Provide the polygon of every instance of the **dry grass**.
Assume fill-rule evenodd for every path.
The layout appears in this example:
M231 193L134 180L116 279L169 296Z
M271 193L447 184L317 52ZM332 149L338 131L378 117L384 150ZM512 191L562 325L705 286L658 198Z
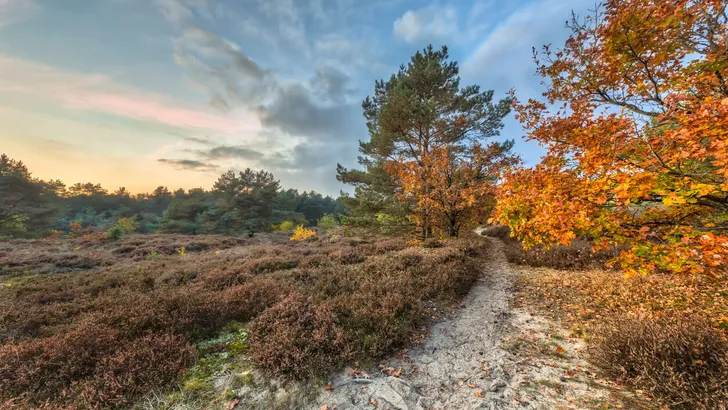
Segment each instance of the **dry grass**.
M99 238L0 242L0 403L21 408L36 407L47 401L51 408L99 408L128 406L145 393L170 387L196 359L195 345L218 336L231 323L252 321L249 331L253 357L259 367L272 374L298 378L325 373L348 361L361 358L376 359L412 341L427 316L425 306L443 308L456 305L478 277L483 241L457 240L438 248L409 247L404 239L318 237L294 243L283 233L243 239L209 236L157 235L132 235L110 244Z
M582 337L591 344L592 360L609 376L650 393L669 409L726 409L728 405L728 286L728 279L711 279L701 276L652 275L643 277L626 278L618 272L594 269L586 271L563 271L541 268L530 270L520 276L518 303L527 308L536 308L547 315L562 321L572 328L572 335Z
M609 376L618 380L625 380L645 390L674 410L688 410L693 409L716 410L728 408L728 342L723 333L714 328L702 318L691 316L672 316L655 319L643 317L613 319L597 330L597 341L590 358Z

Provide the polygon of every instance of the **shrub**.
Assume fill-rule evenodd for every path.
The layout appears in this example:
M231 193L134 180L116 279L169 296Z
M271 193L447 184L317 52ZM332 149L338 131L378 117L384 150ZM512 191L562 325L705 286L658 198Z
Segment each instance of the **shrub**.
M380 233L385 234L393 234L407 229L413 225L404 217L383 213L378 213L376 216L377 226L378 224Z
M126 217L128 218L120 218L120 219L116 221L115 226L121 227L126 233L131 233L137 230L139 226L136 221L132 218L130 217Z
M608 376L630 381L637 387L648 391L672 409L728 409L728 342L720 331L713 328L709 322L693 316L677 316L654 319L642 317L617 319L600 328L596 333L598 342L592 356L594 361Z
M298 266L299 260L295 258L290 258L274 256L263 256L263 257L246 262L245 265L249 273L254 275L266 273L276 272L276 271L292 269Z
M126 232L122 227L117 225L113 225L106 231L105 236L106 240L111 241L116 241L122 238L126 233Z
M319 219L317 225L322 228L327 232L341 225L340 224L339 221L335 215L330 214L326 214L321 218Z
M340 365L349 358L343 329L337 325L334 313L330 307L322 304L316 305L296 294L292 294L284 300L267 310L250 325L249 330L252 359L270 373L276 375L302 379L315 375L322 375Z
M618 250L608 251L593 252L591 243L583 239L574 239L570 245L556 245L548 249L538 246L526 250L516 239L504 239L504 251L509 262L524 265L536 267L548 267L556 269L571 270L582 270L592 268L605 268L607 262L618 254Z
M94 230L90 227L84 228L81 220L77 220L69 223L69 227L71 231L71 235L74 237L81 237L85 235L91 234Z
M223 301L226 306L226 313L233 321L247 321L252 319L259 315L267 309L275 305L283 299L290 292L290 287L285 281L262 277L255 277L245 283L225 290L221 295Z
M304 230L303 225L299 225L294 232L294 235L289 239L293 241L298 241L305 240L312 237L316 235L316 231L311 229L305 229Z
M285 221L277 225L272 226L275 231L285 232L289 232L293 230L296 226L293 221Z

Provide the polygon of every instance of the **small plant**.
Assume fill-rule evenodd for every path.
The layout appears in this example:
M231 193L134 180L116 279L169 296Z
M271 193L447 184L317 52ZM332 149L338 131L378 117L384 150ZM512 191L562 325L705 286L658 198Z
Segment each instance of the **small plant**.
M83 228L82 221L77 219L76 221L70 222L69 225L71 232L72 237L82 237L91 234L93 231L91 227Z
M318 220L318 226L322 228L327 232L341 225L340 224L339 221L335 215L330 214L326 214Z
M316 235L316 231L311 229L307 229L303 228L303 225L298 225L295 231L294 230L294 234L290 239L290 240L295 241L300 241L305 240L312 237Z
M138 223L133 219L135 218L128 217L126 218L120 218L115 224L115 226L119 226L120 227L127 233L131 233L137 230L138 228Z
M285 221L277 225L272 225L272 226L275 231L284 232L289 232L293 230L296 226L295 226L294 222L289 221Z
M159 254L157 250L152 250L146 257L147 260L153 260L159 257Z
M120 239L124 236L125 236L126 232L123 228L117 225L112 225L106 232L105 236L106 240L111 241L116 241Z
M63 237L64 232L60 230L57 230L53 229L55 230L50 230L48 237L50 239L55 240L59 239Z
M186 250L184 246L178 247L180 248L175 249L176 251L179 255L184 257L186 254Z

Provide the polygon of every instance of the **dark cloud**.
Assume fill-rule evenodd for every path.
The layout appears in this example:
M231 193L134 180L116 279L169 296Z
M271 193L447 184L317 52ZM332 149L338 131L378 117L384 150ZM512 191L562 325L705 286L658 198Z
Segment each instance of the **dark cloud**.
M266 127L274 129L290 135L307 137L313 141L320 141L336 139L352 141L352 137L360 133L364 122L361 116L361 109L359 105L350 104L334 105L325 105L316 101L314 96L309 89L300 84L294 84L280 89L277 97L271 104L258 108L262 124Z
M158 159L158 162L164 163L180 169L200 171L212 171L218 169L215 165L202 162L201 161L185 159Z
M261 152L241 146L218 146L208 150L200 150L196 152L201 155L211 160L218 159L237 159L258 160L264 156Z
M209 139L200 137L184 137L183 140L185 141L203 145L211 145L212 143Z
M347 97L352 95L357 91L351 85L349 76L334 67L328 66L321 66L316 69L315 76L311 82L311 86L316 96L326 102L341 104L345 103Z

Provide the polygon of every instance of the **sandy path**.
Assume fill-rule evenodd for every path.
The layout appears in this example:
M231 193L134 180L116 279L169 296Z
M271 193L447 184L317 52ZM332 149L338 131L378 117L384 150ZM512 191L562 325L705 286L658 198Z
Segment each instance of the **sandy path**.
M378 373L365 380L352 378L347 372L332 380L333 392L324 392L320 398L317 409L399 409L403 410L468 409L502 409L513 408L514 387L519 384L513 372L515 361L511 354L499 347L508 328L509 314L509 299L515 274L506 262L500 240L486 239L491 242L490 255L482 277L463 301L464 306L447 319L433 326L430 338L421 345L408 352L408 359L393 359L388 362L389 367L402 370L399 377Z

